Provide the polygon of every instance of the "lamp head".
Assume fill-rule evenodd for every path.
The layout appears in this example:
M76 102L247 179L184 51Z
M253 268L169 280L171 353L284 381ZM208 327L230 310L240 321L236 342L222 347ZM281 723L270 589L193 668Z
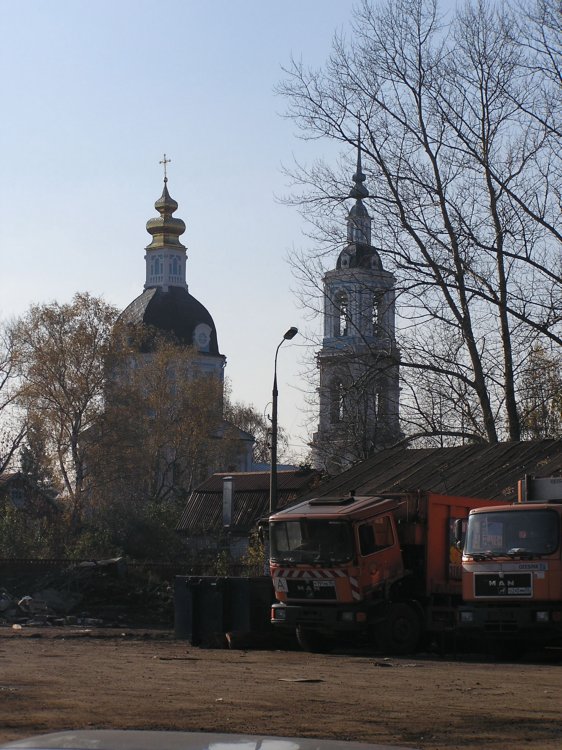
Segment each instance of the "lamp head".
M298 330L296 327L292 326L288 331L287 330L283 336L284 341L285 340L290 340L294 338L298 332Z

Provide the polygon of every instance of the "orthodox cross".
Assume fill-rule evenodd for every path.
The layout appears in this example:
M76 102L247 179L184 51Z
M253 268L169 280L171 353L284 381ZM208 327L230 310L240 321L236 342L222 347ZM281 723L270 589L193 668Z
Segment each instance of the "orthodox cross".
M162 164L164 168L164 181L167 182L167 164L171 162L171 159L167 159L165 152L162 160L159 161L159 164Z

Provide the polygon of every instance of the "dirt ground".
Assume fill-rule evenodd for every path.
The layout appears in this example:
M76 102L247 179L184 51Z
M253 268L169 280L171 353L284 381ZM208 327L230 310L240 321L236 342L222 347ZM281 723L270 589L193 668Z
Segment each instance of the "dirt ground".
M291 651L199 649L165 631L93 631L65 628L22 629L0 628L0 742L62 729L101 728L200 730L346 739L427 749L448 748L490 748L518 750L529 747L558 750L562 745L562 663L543 660L503 663L465 658L458 661L435 657L388 659L364 653L320 655Z

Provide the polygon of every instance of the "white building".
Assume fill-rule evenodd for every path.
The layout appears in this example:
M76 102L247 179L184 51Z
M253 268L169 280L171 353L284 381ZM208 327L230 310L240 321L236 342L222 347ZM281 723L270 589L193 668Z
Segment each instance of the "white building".
M317 356L319 371L319 424L312 441L314 468L336 473L381 449L391 446L400 439L399 414L399 371L400 357L395 338L395 279L392 273L384 270L379 254L371 242L371 218L363 202L369 195L361 165L361 150L358 144L357 167L349 197L356 200L347 217L347 243L338 258L335 268L324 275L324 326L323 345Z

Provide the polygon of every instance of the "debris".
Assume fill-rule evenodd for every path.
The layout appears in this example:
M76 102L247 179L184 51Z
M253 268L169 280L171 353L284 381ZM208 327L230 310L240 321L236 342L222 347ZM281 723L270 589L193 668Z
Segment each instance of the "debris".
M18 601L18 605L23 612L33 614L46 614L48 610L47 604L44 600L30 596L24 596Z
M163 661L200 661L200 657L185 656L187 657L170 657L154 656L153 659L157 659Z
M296 683L319 683L325 680L318 678L279 678L279 681L282 681Z
M33 596L45 602L46 606L60 614L66 614L72 611L78 605L82 598L80 593L51 588L46 588L39 591L35 592Z
M122 557L109 560L89 561L47 573L43 571L25 576L14 574L13 578L4 581L8 587L13 586L12 592L0 586L0 625L24 624L37 626L58 625L97 627L163 626L170 627L174 620L173 595L172 586L147 569L128 564Z
M14 601L12 597L3 589L0 593L0 612L4 612L14 607Z

